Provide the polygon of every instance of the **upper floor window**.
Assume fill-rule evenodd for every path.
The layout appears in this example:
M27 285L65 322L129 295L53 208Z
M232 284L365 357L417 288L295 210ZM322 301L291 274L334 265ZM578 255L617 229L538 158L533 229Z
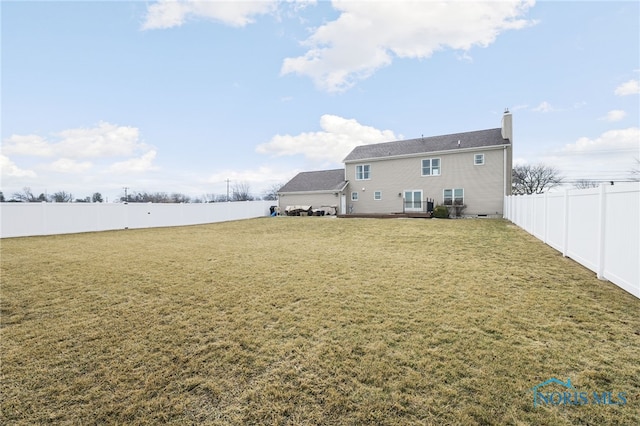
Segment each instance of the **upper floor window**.
M366 180L370 179L371 175L371 169L370 165L356 165L356 180Z
M439 176L441 173L440 158L429 158L422 160L422 176Z
M485 163L485 161L484 154L475 154L474 157L474 165L484 165Z

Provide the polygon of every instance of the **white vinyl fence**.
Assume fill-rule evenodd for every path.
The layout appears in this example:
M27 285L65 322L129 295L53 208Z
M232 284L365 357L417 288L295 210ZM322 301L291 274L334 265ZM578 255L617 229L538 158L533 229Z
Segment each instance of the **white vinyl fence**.
M276 201L244 201L240 202L168 204L158 203L0 203L0 238L26 236L47 235L127 229L193 225L269 216L271 205L275 205Z
M512 222L557 250L595 272L599 278L609 280L640 299L640 182L631 182L612 185L603 185L598 188L566 190L561 192L521 196L509 196L505 198L505 217Z

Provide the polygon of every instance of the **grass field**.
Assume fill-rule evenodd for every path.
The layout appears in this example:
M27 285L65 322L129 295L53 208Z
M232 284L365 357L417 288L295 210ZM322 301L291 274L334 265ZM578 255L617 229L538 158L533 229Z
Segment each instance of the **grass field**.
M393 220L284 217L258 219L200 226L10 239L1 240L1 348L0 424L64 423L69 424L324 424L341 425L474 424L623 425L640 424L640 300L614 286L503 220ZM589 404L533 405L533 387L550 378L571 379L576 392L588 392ZM612 392L613 402L625 391L626 405L592 404L591 392ZM563 386L549 385L545 391L564 392Z

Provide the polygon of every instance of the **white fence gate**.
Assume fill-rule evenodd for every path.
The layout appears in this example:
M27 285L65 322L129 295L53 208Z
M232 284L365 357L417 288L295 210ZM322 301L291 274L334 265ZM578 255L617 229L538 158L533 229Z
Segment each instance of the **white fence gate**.
M562 192L520 196L509 196L505 198L505 217L512 222L557 250L595 272L599 278L609 280L640 299L640 182L611 184L603 185L598 188L566 190Z
M26 236L47 235L127 229L192 225L269 216L271 206L277 202L271 201L244 201L238 202L172 204L160 203L0 203L0 238Z

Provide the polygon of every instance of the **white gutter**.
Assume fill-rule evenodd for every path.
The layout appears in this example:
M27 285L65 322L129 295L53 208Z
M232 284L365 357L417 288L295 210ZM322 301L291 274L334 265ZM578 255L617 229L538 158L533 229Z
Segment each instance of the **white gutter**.
M496 145L480 147L464 148L456 148L448 150L433 151L399 155L392 155L386 156L365 158L350 160L343 160L344 164L351 163L359 163L373 161L382 161L390 159L394 159L418 157L432 156L434 155L453 154L463 152L483 151L494 150L502 148L506 149L510 144L504 144L502 145Z

